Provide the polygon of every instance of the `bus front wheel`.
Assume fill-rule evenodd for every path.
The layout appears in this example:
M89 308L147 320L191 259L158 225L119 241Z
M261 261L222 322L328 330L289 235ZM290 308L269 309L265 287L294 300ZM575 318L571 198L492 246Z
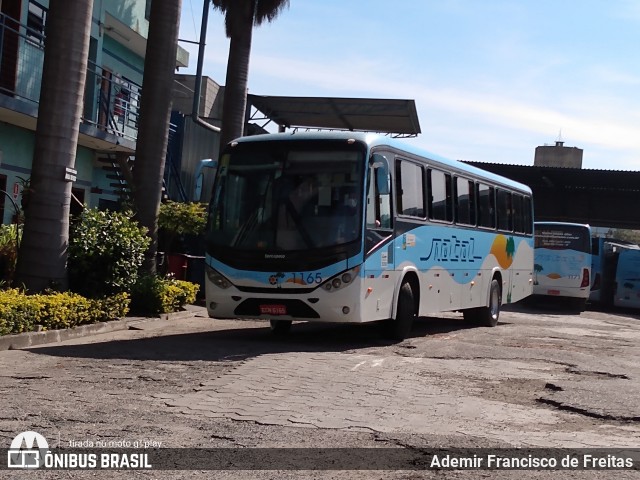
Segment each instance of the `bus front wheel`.
M398 297L398 301L396 314L396 318L387 320L385 325L386 329L385 333L387 338L400 341L404 340L410 333L414 320L417 315L417 311L412 288L409 282L405 282L401 286Z
M270 320L270 324L271 332L275 335L279 336L288 334L291 329L292 321L288 320Z

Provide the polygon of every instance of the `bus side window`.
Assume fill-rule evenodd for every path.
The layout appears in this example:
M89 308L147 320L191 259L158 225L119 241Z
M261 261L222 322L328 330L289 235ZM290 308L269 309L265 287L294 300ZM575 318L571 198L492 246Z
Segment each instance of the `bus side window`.
M379 215L378 219L380 223L380 227L383 228L388 229L392 228L391 207L391 191L381 193L378 189L376 183L376 195L379 208Z
M373 166L370 170L368 186L367 202L366 223L368 228L381 228L388 229L392 228L391 207L391 191L381 193L378 186L377 176L382 174Z
M512 196L513 204L513 215L514 231L518 233L524 233L523 202L523 197L520 195L514 193Z
M421 218L425 218L424 199L424 179L422 167L412 162L401 160L396 160L396 210L398 214Z
M523 212L524 224L524 233L529 234L533 234L533 223L532 204L531 197L525 195L524 200Z
M455 177L454 187L455 185L455 221L460 224L467 225L475 225L476 218L475 205L475 193L474 182L459 177Z
M477 193L478 215L478 226L489 228L495 228L495 207L494 188L484 184L479 183L476 185Z
M501 189L497 189L497 212L498 224L497 226L499 230L509 231L513 231L512 195L511 192Z
M430 219L451 222L453 218L452 209L452 201L453 197L451 175L437 170L430 169L428 172L429 178L428 184L431 195L429 199L429 215Z

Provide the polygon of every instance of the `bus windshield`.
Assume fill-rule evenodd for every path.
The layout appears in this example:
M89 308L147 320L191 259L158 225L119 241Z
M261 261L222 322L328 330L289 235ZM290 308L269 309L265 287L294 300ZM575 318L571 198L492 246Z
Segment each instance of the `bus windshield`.
M208 240L212 248L285 252L322 249L358 241L362 231L362 215L364 148L357 145L315 144L286 141L266 143L243 143L229 149L222 157L210 209Z

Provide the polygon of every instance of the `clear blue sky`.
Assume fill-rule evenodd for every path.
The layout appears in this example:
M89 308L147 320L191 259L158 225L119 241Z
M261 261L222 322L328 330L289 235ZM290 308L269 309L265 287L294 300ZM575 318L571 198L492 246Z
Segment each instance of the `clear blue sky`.
M432 0L290 0L290 6L273 22L254 29L248 91L261 95L320 96L415 99L422 133L410 141L425 149L453 159L532 165L536 146L554 143L560 135L566 146L583 148L583 168L640 170L640 0ZM209 15L204 74L224 85L228 52L223 15L213 10ZM199 40L202 0L183 0L180 39ZM190 53L190 66L180 73L196 73L197 46L181 43Z

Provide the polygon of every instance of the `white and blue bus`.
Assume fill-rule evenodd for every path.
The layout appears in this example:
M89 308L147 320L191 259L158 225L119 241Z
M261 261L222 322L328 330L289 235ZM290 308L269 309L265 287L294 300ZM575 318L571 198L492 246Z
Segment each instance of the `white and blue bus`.
M594 279L592 283L589 299L591 303L607 307L640 308L640 246L623 240L608 238L594 237L592 241L592 272Z
M619 249L618 254L615 281L615 289L613 305L617 307L630 308L636 309L640 308L640 246L636 245L628 245Z
M535 243L534 266L535 275L533 293L536 300L546 297L554 297L560 299L567 306L579 311L584 311L591 288L590 278L592 265L591 248L592 250L591 230L589 225L563 222L535 222Z
M209 211L206 260L206 304L211 318L269 319L274 333L287 333L293 321L344 322L356 323L386 320L387 335L398 340L408 336L415 316L448 311L463 311L464 318L489 327L497 324L502 303L513 303L531 294L533 279L533 211L531 190L526 186L460 162L448 160L402 144L388 137L355 132L273 133L242 138L230 143L221 154Z

